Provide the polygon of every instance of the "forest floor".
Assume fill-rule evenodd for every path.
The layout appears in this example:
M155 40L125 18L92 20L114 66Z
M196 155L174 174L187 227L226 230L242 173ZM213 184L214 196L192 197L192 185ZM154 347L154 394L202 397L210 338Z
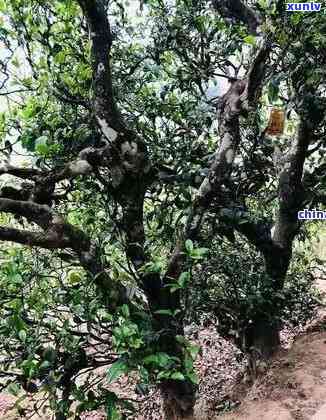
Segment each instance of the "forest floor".
M303 330L283 330L282 335L283 347L272 361L267 371L258 378L252 387L243 381L243 375L245 363L241 354L228 342L219 337L214 329L209 327L203 328L191 334L191 340L202 347L201 355L196 363L196 367L200 380L198 402L196 406L195 420L326 420L326 310L322 309L315 320ZM123 397L131 398L138 401L137 408L137 420L162 420L161 401L158 392L154 391L142 399L134 391L136 381L132 378L124 377L110 389ZM25 417L20 416L13 407L15 399L7 394L0 394L0 420L14 420L30 418L34 420L51 420L50 416L43 414ZM106 417L99 411L82 416L82 420L102 420ZM326 282L319 284L319 288L326 292ZM30 401L28 408L32 406Z

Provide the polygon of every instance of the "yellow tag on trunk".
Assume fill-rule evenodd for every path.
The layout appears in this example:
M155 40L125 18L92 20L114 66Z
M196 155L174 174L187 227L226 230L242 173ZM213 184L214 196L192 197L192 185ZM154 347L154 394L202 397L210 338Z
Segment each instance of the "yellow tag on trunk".
M267 130L267 134L270 135L279 135L283 134L284 130L285 120L285 112L283 109L277 108L272 108L270 116Z

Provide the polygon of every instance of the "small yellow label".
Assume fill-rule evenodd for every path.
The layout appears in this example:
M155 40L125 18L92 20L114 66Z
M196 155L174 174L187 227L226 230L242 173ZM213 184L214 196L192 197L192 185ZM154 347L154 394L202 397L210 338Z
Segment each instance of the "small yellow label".
M268 125L267 132L268 135L279 135L283 134L284 130L285 120L285 114L284 110L277 108L272 108L271 112Z

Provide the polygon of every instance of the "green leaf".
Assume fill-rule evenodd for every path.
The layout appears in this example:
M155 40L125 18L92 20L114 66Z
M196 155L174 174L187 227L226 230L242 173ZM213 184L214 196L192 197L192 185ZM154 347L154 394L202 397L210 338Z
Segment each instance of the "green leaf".
M168 354L161 352L157 354L158 359L158 363L160 367L165 367L170 364L171 359L170 358Z
M141 395L145 395L148 394L148 385L145 383L137 383L136 386L137 393Z
M170 378L170 372L162 371L158 373L157 378L158 380L163 379Z
M119 377L123 374L127 372L128 368L128 366L125 361L122 360L118 360L111 365L107 372L107 374L108 382L111 383L113 382Z
M54 57L54 62L58 64L63 64L65 62L66 58L66 52L63 50L59 51Z
M249 35L245 37L244 40L245 43L253 46L256 44L256 37L253 36L253 35Z
M26 327L26 325L20 317L16 314L15 314L12 319L13 325L17 332L18 331L19 331Z
M146 364L150 364L157 365L163 368L167 366L171 363L171 358L168 354L161 352L154 354L148 356L143 359L143 362L146 366Z
M47 369L51 367L53 365L48 361L46 360L42 362L40 366L40 369Z
M11 281L16 284L20 284L24 281L23 280L22 276L18 273L14 274L11 278Z
M123 325L121 328L122 336L125 337L129 337L135 332L127 325Z
M123 306L122 304L121 310L123 315L127 318L131 317L130 316L130 313L129 308L125 303Z
M197 252L201 255L204 255L208 253L209 252L209 248L206 248L202 247L200 248L196 248Z
M14 383L10 383L7 387L6 389L8 392L9 393L14 396L18 396L19 392L20 392L20 388L18 384Z
M187 251L189 252L187 253L191 253L192 252L194 247L193 242L189 239L188 238L185 242L185 246Z
M203 33L205 30L205 16L199 16L194 19L195 26L198 31Z
M80 283L82 279L81 274L75 271L70 271L67 276L67 281L68 279L69 283L74 284Z
M165 315L174 316L174 314L172 310L166 309L161 309L163 310L158 310L154 312L157 314Z
M143 363L146 365L147 364L158 364L158 358L156 354L154 354L152 355L147 356L143 359Z
M117 407L117 403L118 399L116 395L112 392L108 392L107 396L106 397L106 409L107 419L110 420L120 420L121 418L121 416L118 411Z
M25 342L27 337L26 331L24 330L20 330L18 334L19 338L22 342Z
M185 357L184 362L184 366L187 373L191 373L193 370L193 359L188 355L190 354L186 354Z
M19 68L20 64L18 58L16 57L14 57L11 62L11 63L14 67Z
M189 352L193 360L195 360L200 350L200 347L196 345L189 345L187 348L187 349Z
M171 375L171 379L178 380L185 380L185 376L180 372L175 372Z
M113 404L112 402L107 408L107 419L110 420L119 420L121 419L121 415L119 413L115 403Z
M195 248L190 255L192 259L198 260L203 259L206 254L208 253L209 249L207 248Z
M268 6L267 1L268 0L258 0L258 2L259 6L263 9L267 9Z
M0 0L0 12L2 12L2 13L6 11L6 2L4 0Z
M270 103L271 103L275 102L278 98L279 94L279 81L274 79L274 80L271 81L268 88L268 99Z
M43 155L48 153L49 149L49 145L47 143L47 138L46 136L42 136L38 138L37 138L35 142L35 148L36 152Z
M187 284L190 279L190 273L188 272L182 272L180 276L179 275L178 284L180 287L181 288L185 287L186 283Z
M303 14L297 13L293 13L291 17L291 20L294 25L296 25L300 23L303 18Z
M191 382L197 385L199 384L199 379L196 373L192 372L194 373L191 373L187 374L187 376Z
M188 346L189 344L188 340L183 336L181 335L177 335L176 338L177 341L181 344L185 346Z
M45 360L50 362L53 363L56 359L57 355L55 349L51 347L49 347L45 349L43 353L43 356Z

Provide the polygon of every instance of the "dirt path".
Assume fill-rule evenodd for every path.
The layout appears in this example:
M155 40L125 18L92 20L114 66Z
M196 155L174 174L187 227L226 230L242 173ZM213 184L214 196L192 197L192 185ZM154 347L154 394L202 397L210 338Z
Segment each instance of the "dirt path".
M278 357L273 363L271 368L265 376L258 380L238 409L226 414L216 417L217 420L326 420L326 316L323 321L318 327L319 331L313 331L316 327L303 336L297 339L287 354Z

